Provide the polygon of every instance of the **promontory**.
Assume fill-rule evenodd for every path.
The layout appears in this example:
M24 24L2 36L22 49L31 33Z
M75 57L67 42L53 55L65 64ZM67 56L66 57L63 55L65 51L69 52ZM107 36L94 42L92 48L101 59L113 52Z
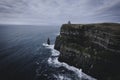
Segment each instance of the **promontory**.
M65 62L70 65L78 68L82 69L83 72L99 80L120 80L120 24L118 23L96 23L94 24L63 24L60 31L60 35L56 37L55 46L54 48L59 51L60 51L60 55L58 59L61 62Z

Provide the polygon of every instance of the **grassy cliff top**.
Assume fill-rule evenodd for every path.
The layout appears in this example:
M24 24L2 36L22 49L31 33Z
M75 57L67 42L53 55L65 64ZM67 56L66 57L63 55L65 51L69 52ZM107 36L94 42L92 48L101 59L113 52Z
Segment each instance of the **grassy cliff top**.
M114 30L120 30L120 23L95 23L93 24L63 24L61 29L74 28L78 29L84 27L90 27L88 28L92 27L96 28L100 28L103 29L101 28L106 29L104 28Z

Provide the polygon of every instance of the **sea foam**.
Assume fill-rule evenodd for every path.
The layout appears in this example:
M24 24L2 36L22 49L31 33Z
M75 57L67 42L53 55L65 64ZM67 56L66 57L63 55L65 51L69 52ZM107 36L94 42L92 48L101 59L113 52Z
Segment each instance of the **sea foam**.
M83 79L91 80L95 80L97 79L90 77L92 76L89 76L81 71L83 70L81 69L79 69L73 66L68 65L67 63L61 62L58 61L58 58L60 54L60 52L54 49L54 45L49 45L45 43L43 43L43 47L44 46L49 49L50 49L52 53L48 60L48 64L53 66L56 67L64 67L69 70L74 72L79 78L80 79L85 78ZM64 76L58 75L58 78L60 78L60 80L65 80L61 78ZM68 78L67 80L69 80ZM55 58L52 58L53 57Z

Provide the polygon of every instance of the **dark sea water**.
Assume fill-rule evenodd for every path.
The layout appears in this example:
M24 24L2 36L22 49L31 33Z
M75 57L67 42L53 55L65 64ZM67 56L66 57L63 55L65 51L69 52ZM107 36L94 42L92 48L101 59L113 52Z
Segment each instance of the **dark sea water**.
M86 75L87 74L82 73L82 70L68 65L65 63L60 63L57 59L60 53L58 51L54 50L54 44L56 36L60 33L59 32L60 27L56 26L36 26L10 25L0 25L0 80L95 80L95 79L91 77ZM49 37L51 41L51 45L47 45L46 42L48 37Z

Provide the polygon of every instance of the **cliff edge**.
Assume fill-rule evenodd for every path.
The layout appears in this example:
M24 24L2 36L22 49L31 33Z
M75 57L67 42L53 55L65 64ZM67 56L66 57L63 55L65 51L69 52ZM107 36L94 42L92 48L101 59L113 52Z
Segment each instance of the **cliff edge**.
M60 35L58 36L57 37L55 43L55 47L53 47L59 51L60 51L59 61L68 63L70 65L74 66L78 68L82 68L83 72L98 79L99 80L120 80L120 24L114 23L99 23L97 24L63 24L60 31Z

